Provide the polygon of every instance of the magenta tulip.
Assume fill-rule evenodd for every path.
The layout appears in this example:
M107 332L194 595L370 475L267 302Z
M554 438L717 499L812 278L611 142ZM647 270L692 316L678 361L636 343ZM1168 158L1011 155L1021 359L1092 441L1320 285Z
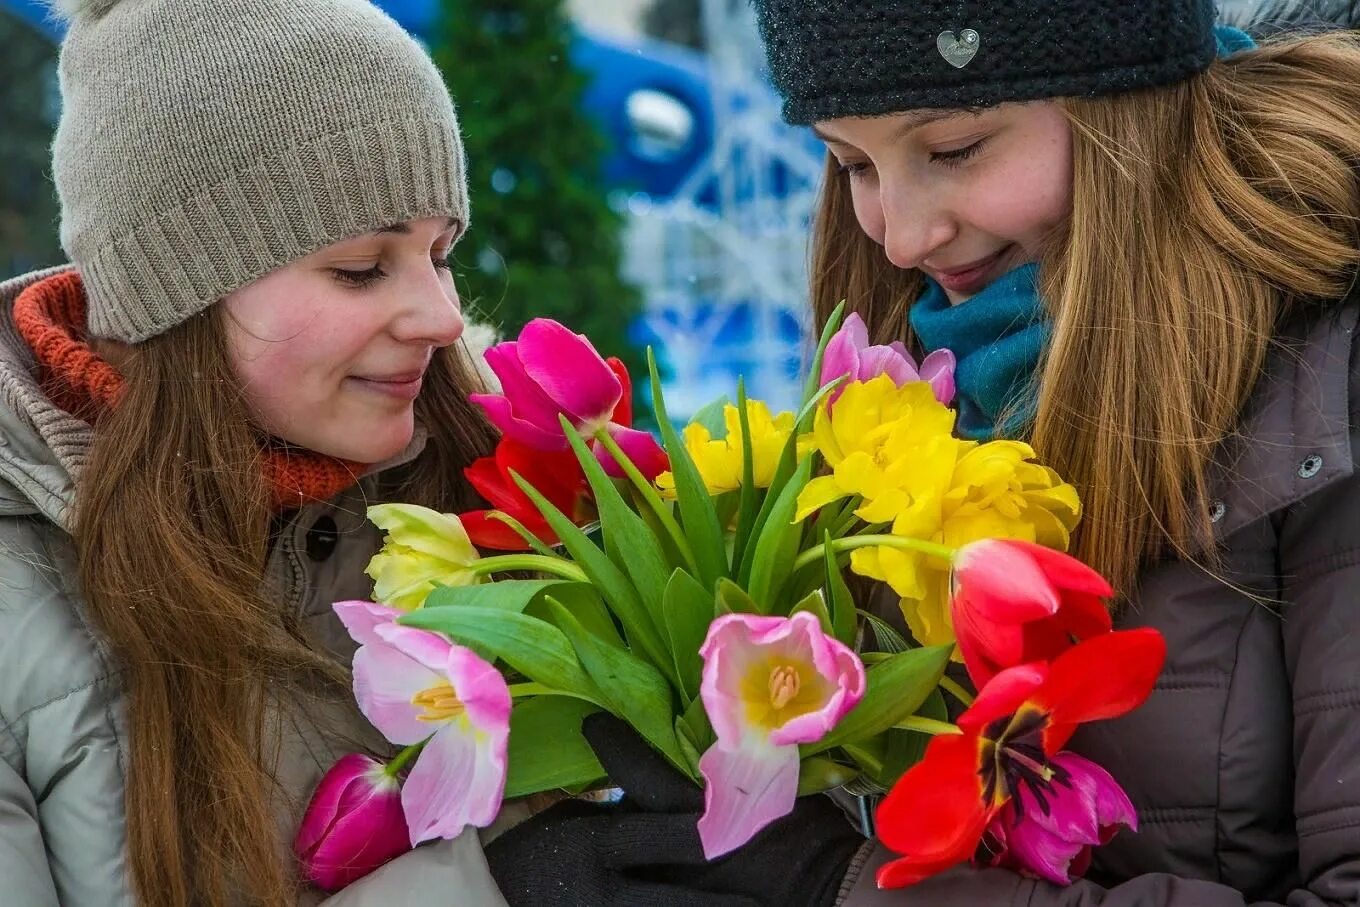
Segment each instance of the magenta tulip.
M826 347L820 377L821 387L843 376L850 381L864 382L883 374L888 375L898 387L913 381L928 381L938 402L948 405L955 396L954 372L956 361L951 350L938 350L928 355L919 366L900 341L888 345L870 345L866 324L857 313L851 313ZM830 393L828 406L834 404L844 390L843 385Z
M337 891L412 848L401 800L401 784L383 763L364 755L350 754L340 759L321 780L308 806L293 845L299 862L301 877L325 891Z
M623 477L622 469L594 438L606 430L649 481L670 467L663 450L650 433L631 428L631 381L620 360L602 358L587 338L550 319L539 318L527 323L515 341L500 343L485 352L486 361L501 382L500 394L476 394L471 396L503 434L540 451L563 450L569 447L560 422L563 416L589 443L610 476Z
M1136 810L1119 784L1100 766L1071 752L1061 752L1049 759L1047 768L1054 775L1039 795L1033 786L1024 785L988 829L988 845L999 851L989 864L1008 867L1065 886L1088 870L1093 848L1108 843L1122 826L1137 831Z

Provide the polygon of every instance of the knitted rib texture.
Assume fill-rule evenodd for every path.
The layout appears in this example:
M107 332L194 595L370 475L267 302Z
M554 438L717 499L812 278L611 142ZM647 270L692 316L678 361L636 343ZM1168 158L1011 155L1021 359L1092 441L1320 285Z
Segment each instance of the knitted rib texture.
M921 108L988 107L1002 103L1066 96L1092 96L1174 83L1207 68L1215 56L1215 0L766 0L754 0L773 82L784 99L783 115L790 123L805 124L847 116L870 116Z
M138 342L174 326L260 276L327 245L409 219L444 215L467 223L465 168L454 108L440 73L422 47L368 0L104 0L77 11L62 48L59 70L63 109L53 148L53 172L61 204L61 239L84 279L91 335Z

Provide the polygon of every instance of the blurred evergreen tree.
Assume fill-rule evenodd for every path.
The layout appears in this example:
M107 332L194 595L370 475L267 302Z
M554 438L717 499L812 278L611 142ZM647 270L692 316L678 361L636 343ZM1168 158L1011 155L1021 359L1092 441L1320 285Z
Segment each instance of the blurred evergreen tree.
M637 389L646 389L645 358L628 339L628 329L641 310L641 294L621 277L623 217L609 206L600 170L607 147L602 133L580 108L587 77L573 67L568 56L572 34L562 0L441 0L441 17L430 48L455 98L466 146L471 200L471 229L453 253L462 299L512 337L529 318L550 317L589 337L604 356L617 355L627 364Z
M0 279L65 261L58 240L58 207L54 188L50 180L50 146L56 122L59 101L55 81L57 50L46 38L9 13L0 11L0 226Z

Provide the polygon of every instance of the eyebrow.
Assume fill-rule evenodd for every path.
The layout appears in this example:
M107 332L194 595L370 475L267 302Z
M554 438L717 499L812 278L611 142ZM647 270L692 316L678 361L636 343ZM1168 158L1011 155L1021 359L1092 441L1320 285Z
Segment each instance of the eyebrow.
M396 223L381 227L374 231L375 234L396 234L407 235L412 231L407 223ZM454 217L447 218L446 227L451 228L455 227L459 223L458 219Z
M977 116L982 110L971 108L949 108L947 109L932 109L904 114L903 119L894 133L894 139L899 139L914 130L933 123L965 116ZM828 133L814 125L811 130L816 137L824 142L845 145L852 144Z

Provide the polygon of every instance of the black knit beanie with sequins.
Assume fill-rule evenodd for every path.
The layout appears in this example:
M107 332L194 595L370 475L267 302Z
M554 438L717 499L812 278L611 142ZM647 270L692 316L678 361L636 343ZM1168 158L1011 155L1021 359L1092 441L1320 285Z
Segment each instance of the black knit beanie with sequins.
M1174 83L1206 69L1215 57L1215 0L753 0L774 84L784 99L783 118L798 125L850 115L869 116L920 108L977 107L1063 96L1092 96Z

